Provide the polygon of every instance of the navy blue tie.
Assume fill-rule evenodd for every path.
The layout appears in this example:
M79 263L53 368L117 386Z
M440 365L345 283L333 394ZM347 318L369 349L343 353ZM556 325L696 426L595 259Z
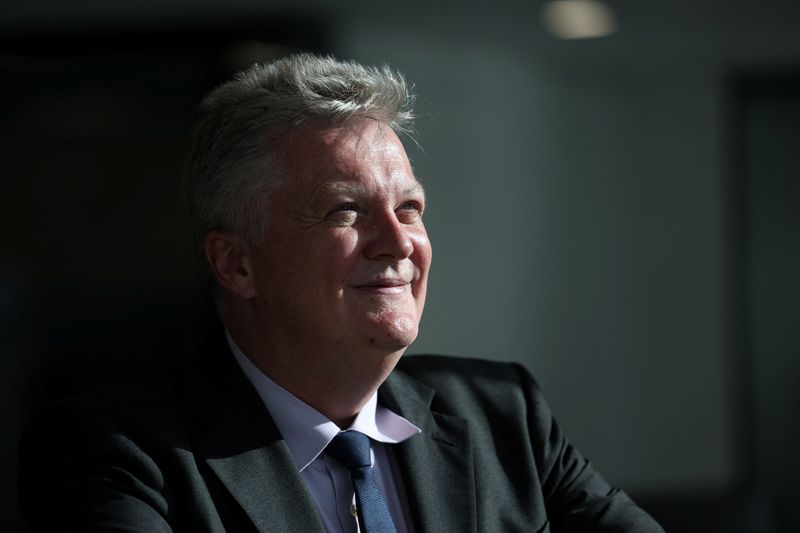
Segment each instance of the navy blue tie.
M358 519L362 533L395 533L396 531L387 506L376 482L370 458L370 440L368 436L357 431L348 430L339 433L327 446L326 452L350 470L355 496Z

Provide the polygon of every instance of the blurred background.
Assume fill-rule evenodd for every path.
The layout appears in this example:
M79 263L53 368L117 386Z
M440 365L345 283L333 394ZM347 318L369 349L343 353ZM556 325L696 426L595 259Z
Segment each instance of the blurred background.
M800 532L800 462L795 451L800 433L800 237L800 3L793 1L718 0L518 1L431 3L413 0L400 3L251 0L159 1L39 0L0 6L1 183L0 312L0 523L4 531L22 530L15 494L17 440L27 418L48 400L149 373L186 352L214 319L205 285L189 247L178 186L196 106L206 91L247 65L304 49L373 64L391 63L416 84L420 149L409 143L409 154L429 194L427 225L436 250L422 334L411 350L521 361L535 374L567 434L612 483L625 489L671 532Z

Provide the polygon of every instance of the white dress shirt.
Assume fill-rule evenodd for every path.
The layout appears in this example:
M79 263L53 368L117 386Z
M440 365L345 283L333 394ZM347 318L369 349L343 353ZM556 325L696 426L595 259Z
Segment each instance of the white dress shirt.
M359 531L354 509L355 500L349 470L323 452L332 439L339 433L340 429L336 424L264 375L240 350L226 330L226 337L232 353L248 379L255 387L286 443L303 480L318 508L323 524L329 532L355 533ZM370 437L372 462L378 486L383 495L398 533L413 531L401 479L388 445L401 442L422 432L417 426L385 407L377 404L377 392L361 410L349 429L359 431Z

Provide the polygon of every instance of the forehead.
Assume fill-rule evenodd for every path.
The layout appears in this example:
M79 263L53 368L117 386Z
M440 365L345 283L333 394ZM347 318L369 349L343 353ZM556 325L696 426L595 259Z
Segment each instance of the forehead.
M375 121L363 121L338 127L321 127L307 126L288 132L277 145L276 158L283 168L290 183L305 189L314 188L336 189L329 182L362 182L366 184L377 182L387 185L394 183L404 189L417 184L402 143L392 129L386 125Z

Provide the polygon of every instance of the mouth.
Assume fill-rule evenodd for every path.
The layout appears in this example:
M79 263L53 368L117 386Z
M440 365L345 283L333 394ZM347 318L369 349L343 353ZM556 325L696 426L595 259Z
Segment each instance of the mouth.
M385 278L358 285L354 285L354 288L362 291L380 294L399 294L405 291L410 284L410 282L397 278Z

